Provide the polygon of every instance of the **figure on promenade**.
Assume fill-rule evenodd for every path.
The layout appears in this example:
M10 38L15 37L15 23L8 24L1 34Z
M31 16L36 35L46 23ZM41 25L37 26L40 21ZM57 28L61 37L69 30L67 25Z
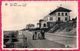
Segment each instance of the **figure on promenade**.
M37 32L35 31L34 31L32 39L35 40L36 40L37 36Z
M45 39L45 31L43 30L41 30L42 39Z
M42 39L42 35L41 32L38 32L38 39L42 40L40 39Z

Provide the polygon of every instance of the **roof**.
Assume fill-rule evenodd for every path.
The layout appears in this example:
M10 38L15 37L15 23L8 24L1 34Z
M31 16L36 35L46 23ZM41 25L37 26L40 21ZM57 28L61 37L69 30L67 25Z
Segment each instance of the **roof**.
M48 15L50 15L56 12L68 12L72 11L66 8L60 7L59 7L53 11Z
M41 19L38 21L41 22L45 20Z

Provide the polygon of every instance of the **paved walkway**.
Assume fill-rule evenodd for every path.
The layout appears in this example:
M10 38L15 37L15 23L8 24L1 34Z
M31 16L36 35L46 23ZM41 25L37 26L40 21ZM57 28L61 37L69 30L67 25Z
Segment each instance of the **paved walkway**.
M30 39L29 44L30 49L31 47L34 48L63 48L66 47L62 44L57 43L52 41L46 40L31 40Z
M28 38L27 43L28 41L28 47L31 48L62 48L66 47L62 44L52 41L46 39L44 40L38 40L40 39L36 40L32 40L32 36L33 34L32 33L28 31L24 31L23 34L26 35L24 36Z
M68 35L64 35L59 33L59 34L47 33L46 34L46 39L57 42L57 43L64 44L66 47L66 45L70 47L74 47L73 48L77 47L77 41L76 43L77 38L78 37L74 36L69 35L71 36Z

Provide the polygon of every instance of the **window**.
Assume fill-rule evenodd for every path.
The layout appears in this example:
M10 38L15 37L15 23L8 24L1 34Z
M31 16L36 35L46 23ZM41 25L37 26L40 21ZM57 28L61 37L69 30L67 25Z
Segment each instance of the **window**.
M67 16L67 13L65 13L65 16Z
M53 19L53 17L50 17L51 22Z
M46 27L46 26L45 22L43 26Z
M58 21L60 21L60 17L58 17Z
M62 13L62 16L64 16L64 13Z
M67 17L65 17L65 21L67 21Z
M58 13L58 16L60 16L60 13Z

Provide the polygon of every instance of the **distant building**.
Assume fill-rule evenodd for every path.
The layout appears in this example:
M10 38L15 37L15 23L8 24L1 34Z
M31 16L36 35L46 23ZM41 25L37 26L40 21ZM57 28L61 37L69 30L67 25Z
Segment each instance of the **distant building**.
M59 7L53 11L43 18L44 19L39 20L39 27L42 28L46 28L50 27L54 25L54 22L60 21L65 22L70 20L70 14L71 10L67 9L68 8Z

